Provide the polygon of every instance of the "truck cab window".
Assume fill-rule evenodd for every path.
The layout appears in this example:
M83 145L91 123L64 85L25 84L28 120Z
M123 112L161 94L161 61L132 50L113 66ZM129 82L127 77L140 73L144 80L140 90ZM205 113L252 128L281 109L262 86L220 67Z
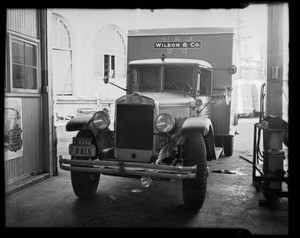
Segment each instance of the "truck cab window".
M185 92L191 93L192 92L193 82L193 68L191 67L180 67L176 66L178 67L165 67L164 70L164 90L168 91Z
M212 74L210 70L201 70L200 85L200 95L211 95L212 91Z
M158 91L159 89L160 70L159 67L137 67L137 82L139 90L142 91L148 90L151 91Z

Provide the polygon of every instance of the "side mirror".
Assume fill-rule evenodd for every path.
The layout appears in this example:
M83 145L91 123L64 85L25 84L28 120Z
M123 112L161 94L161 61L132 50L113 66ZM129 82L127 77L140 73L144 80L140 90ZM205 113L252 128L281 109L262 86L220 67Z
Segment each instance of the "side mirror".
M107 76L106 75L103 79L103 80L106 85L109 81L109 77Z
M109 82L109 77L107 76L106 75L103 79L103 80L105 84L110 83L110 84L115 86L125 91L129 91L128 90L127 88L123 88L113 83Z
M230 65L227 70L228 70L228 73L231 74L235 74L237 70L237 67L234 65Z

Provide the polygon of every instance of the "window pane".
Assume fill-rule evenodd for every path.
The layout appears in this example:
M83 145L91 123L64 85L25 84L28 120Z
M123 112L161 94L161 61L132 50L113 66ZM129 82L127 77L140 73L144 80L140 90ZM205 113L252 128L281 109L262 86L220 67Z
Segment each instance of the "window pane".
M109 63L109 55L104 55L104 76L109 76L109 66L110 68Z
M114 70L115 70L115 56L112 55L111 58L111 69Z
M21 41L13 39L12 42L12 63L15 63L24 64L24 43Z
M52 21L52 39L53 47L58 48L70 49L71 47L71 42L70 35L69 31L67 27L64 23L58 16L54 15L53 14Z
M25 43L25 65L36 66L36 46Z
M70 39L69 31L68 30L64 23L62 21L58 21L60 22L59 34L60 42L60 46L63 48L71 48Z
M25 88L25 83L24 70L24 66L20 65L16 65L14 64L12 65L12 69L13 73L12 71L13 83L13 88Z
M115 78L115 56L112 55L111 58L111 77L114 78Z
M189 92L190 89L189 86L193 87L192 77L193 79L193 69L190 67L179 67L181 68L173 67L165 67L164 90L178 91L182 91Z
M71 51L56 50L52 50L53 54L52 53L53 61L53 87L54 93L61 95L71 95L73 90L72 89L72 68L71 55Z
M20 39L11 38L12 54L12 64L11 62L12 70L12 84L13 88L22 89L37 89L37 45L29 42L25 42Z
M139 68L138 69L138 77L139 89L142 90L158 90L159 77L160 73L159 67L141 67Z
M203 70L201 74L200 89L200 95L210 95L211 93L211 72L207 70Z
M26 88L29 89L37 89L37 69L32 67L25 67L25 72Z

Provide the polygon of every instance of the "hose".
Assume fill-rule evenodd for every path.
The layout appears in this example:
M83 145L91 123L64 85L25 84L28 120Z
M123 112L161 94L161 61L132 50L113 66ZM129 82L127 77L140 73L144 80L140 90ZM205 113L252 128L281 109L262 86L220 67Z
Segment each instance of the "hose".
M266 83L262 84L260 92L260 112L259 123L261 123L264 117L264 100L265 94L264 92L265 84ZM259 159L261 161L263 161L263 156L260 150L260 146L259 148L260 142L261 130L258 130L257 144L256 149L257 147L257 151L253 152L256 153L257 163L259 163Z

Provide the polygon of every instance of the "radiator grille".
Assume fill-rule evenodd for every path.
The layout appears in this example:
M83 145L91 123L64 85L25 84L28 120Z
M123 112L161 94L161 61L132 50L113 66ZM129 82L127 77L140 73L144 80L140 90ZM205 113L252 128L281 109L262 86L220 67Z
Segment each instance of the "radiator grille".
M154 106L147 104L118 104L117 107L117 112L116 135L116 147L119 148L130 149L149 150L153 150L153 120Z

